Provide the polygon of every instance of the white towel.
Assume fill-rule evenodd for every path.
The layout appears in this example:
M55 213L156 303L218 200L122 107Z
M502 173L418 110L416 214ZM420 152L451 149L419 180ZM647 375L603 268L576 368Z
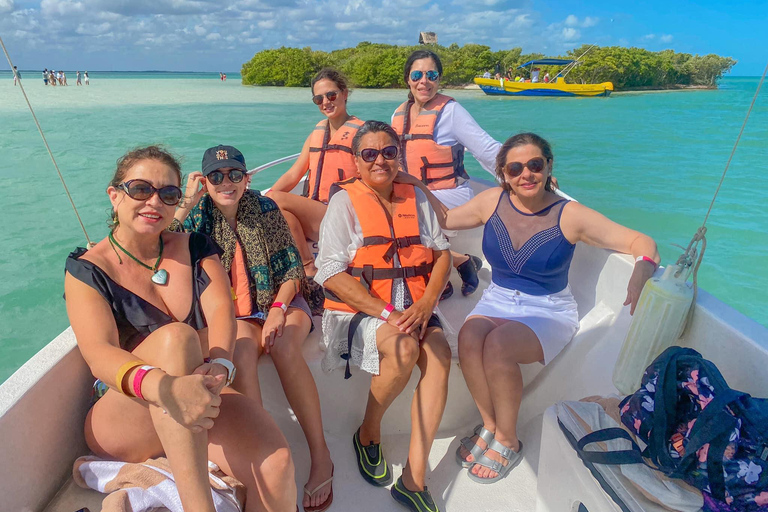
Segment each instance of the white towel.
M91 488L100 492L109 494L103 501L102 512L144 512L164 507L173 512L183 512L177 488L166 458L150 459L143 463L130 463L103 460L92 456L87 456L76 459L73 469L73 478L76 484L84 488ZM233 478L226 475L213 463L209 462L209 475L216 512L241 512L245 491L244 486Z

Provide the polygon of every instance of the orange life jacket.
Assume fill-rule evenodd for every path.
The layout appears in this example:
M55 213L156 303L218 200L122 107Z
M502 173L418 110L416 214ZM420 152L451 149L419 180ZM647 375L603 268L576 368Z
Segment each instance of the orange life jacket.
M248 273L248 267L245 260L245 255L239 242L236 242L236 247L230 270L230 276L232 295L235 307L235 313L236 317L250 316L252 313L252 303L250 293L250 283Z
M334 183L346 180L355 176L357 169L351 147L352 139L364 122L352 115L331 137L330 132L330 125L327 119L319 122L314 129L310 137L309 170L309 176L305 183L304 196L324 203L328 203L330 186Z
M411 185L394 183L394 196L400 199L394 203L395 209L391 217L374 192L357 177L335 185L334 190L338 187L348 192L363 233L363 246L358 249L346 272L359 279L372 296L380 298L388 303L392 303L394 279L402 277L412 300L416 301L423 296L433 264L432 250L422 245L419 230L415 190ZM326 289L325 308L338 311L357 312ZM395 253L398 257L400 268L395 267Z
M454 188L458 185L458 178L469 178L464 168L464 147L460 144L450 146L438 145L434 140L434 131L442 109L454 99L438 93L433 99L428 102L417 116L413 127L410 126L410 111L413 101L409 100L398 107L393 116L393 127L400 137L400 146L404 170L418 178L432 190Z

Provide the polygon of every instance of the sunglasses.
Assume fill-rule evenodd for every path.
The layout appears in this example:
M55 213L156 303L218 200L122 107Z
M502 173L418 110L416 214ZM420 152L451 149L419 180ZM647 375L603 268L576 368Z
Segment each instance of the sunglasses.
M321 94L315 95L311 98L314 104L320 106L323 102L324 97L328 99L328 101L332 102L336 100L340 91L329 91L323 95Z
M206 181L211 183L213 185L219 185L223 182L225 174L221 171L216 170L209 173L206 177ZM230 182L233 183L240 183L244 178L246 174L245 172L241 170L234 169L229 171L227 175Z
M396 158L399 151L398 147L393 145L394 146L388 146L380 150L368 148L362 150L357 153L362 159L364 161L369 163L374 162L377 158L380 153L385 160L392 160Z
M415 82L419 81L423 77L425 73L420 70L415 70L410 73L410 79ZM427 79L432 82L438 81L439 75L438 71L434 70L430 70L426 72Z
M511 177L517 177L521 175L525 166L533 173L539 173L543 171L548 161L549 160L542 157L536 157L531 159L527 163L515 162L510 162L506 164L505 169L506 174Z
M180 188L175 186L166 186L159 189L155 187L147 181L139 179L133 179L120 184L116 188L123 190L128 196L135 200L144 201L150 199L156 192L162 202L169 206L176 206L180 201L182 196L182 192Z

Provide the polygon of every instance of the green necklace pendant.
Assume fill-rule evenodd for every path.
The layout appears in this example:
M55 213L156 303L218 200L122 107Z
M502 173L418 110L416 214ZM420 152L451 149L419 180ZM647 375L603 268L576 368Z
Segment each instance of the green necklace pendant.
M156 284L160 285L164 285L167 283L169 274L165 269L158 269L162 257L164 245L161 236L159 240L159 254L154 266L149 266L138 259L119 244L111 232L108 237L111 243L118 247L123 252L140 265L152 271L151 281Z
M151 277L152 282L159 285L166 285L168 277L168 272L164 269L158 269Z

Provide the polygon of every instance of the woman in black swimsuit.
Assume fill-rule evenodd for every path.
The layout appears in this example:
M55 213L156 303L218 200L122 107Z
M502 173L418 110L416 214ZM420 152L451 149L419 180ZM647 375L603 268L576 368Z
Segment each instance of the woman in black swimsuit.
M134 463L165 454L171 464L184 510L214 512L207 472L207 459L247 486L246 510L295 511L296 491L290 448L273 420L258 403L229 388L236 376L234 363L236 328L228 276L220 264L217 247L204 235L166 232L181 194L179 165L171 155L152 145L128 153L121 158L107 192L114 210L114 226L109 236L87 252L79 250L67 258L65 284L68 315L82 353L93 374L110 388L88 413L84 431L89 448L99 456Z

